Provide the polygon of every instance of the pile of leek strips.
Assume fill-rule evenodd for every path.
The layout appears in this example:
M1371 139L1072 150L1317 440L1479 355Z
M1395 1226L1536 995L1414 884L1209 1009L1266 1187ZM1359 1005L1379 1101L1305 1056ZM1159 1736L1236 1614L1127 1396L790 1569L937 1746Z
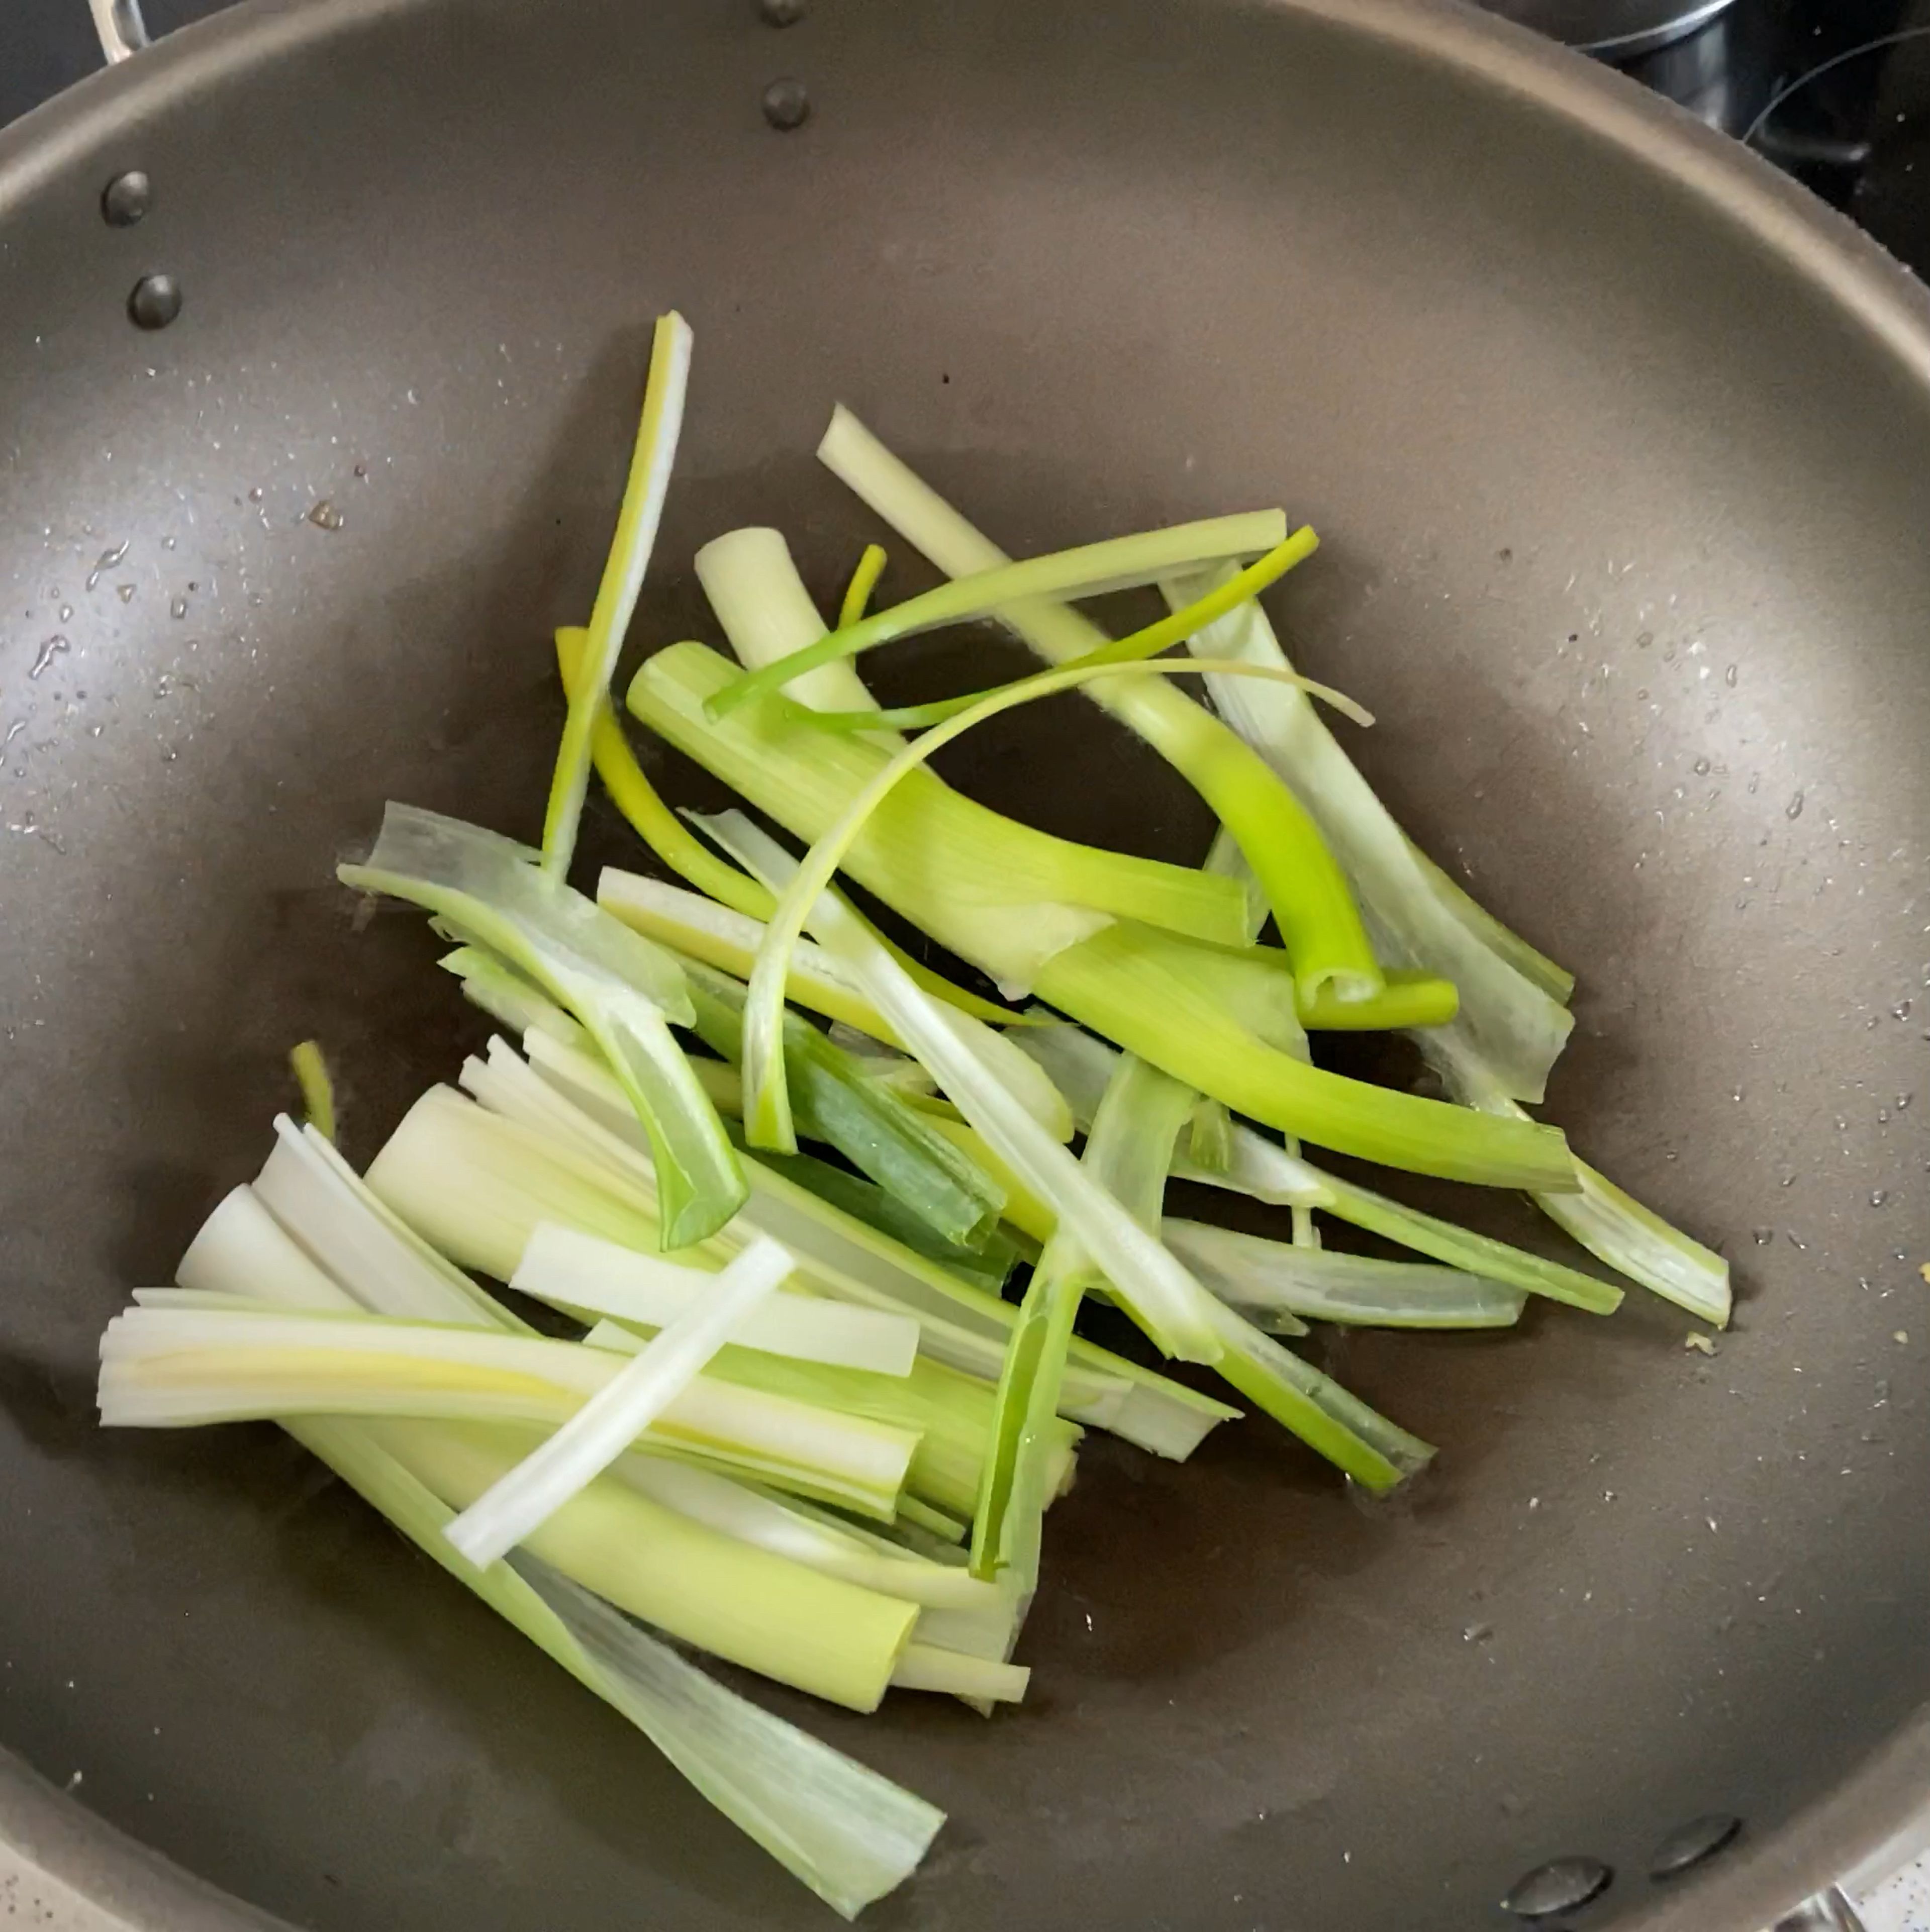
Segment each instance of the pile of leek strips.
M1256 1410L1368 1491L1408 1481L1436 1452L1315 1365L1315 1324L1443 1330L1513 1327L1532 1298L1606 1316L1625 1291L1601 1273L1461 1227L1322 1166L1309 1144L1406 1172L1523 1191L1607 1269L1718 1328L1730 1312L1727 1264L1590 1168L1532 1113L1571 1028L1571 977L1480 907L1406 838L1321 716L1372 719L1289 663L1258 599L1319 548L1275 508L1178 524L1013 562L840 407L818 452L864 513L941 574L937 587L881 602L887 552L866 543L828 625L775 530L722 532L694 560L723 647L649 634L626 702L633 723L726 783L749 808L686 819L657 794L611 696L674 476L695 344L676 315L658 324L629 482L588 622L554 638L567 714L539 844L399 803L343 883L427 914L452 986L494 1024L358 1170L335 1144L345 1121L320 1042L290 1054L303 1121L276 1120L263 1168L215 1206L166 1286L140 1288L103 1336L98 1401L107 1424L163 1428L264 1418L284 1427L442 1567L644 1732L708 1799L846 1918L910 1876L944 1821L936 1808L706 1676L698 1652L862 1712L899 1694L952 1696L987 1714L1025 1696L1031 1668L1015 1654L1086 1430L1182 1461L1220 1424ZM1078 692L1151 746L1211 807L1220 832L1196 869L1075 844L1006 818L936 775L932 754L1036 698ZM869 651L980 620L1002 624L1043 660L1031 677L881 710L860 674ZM1440 1077L1439 1100L1325 1070L1310 1042L1327 1030L1408 1032ZM632 864L570 883L592 774L641 840ZM1174 1178L1276 1206L1277 1233L1236 1232L1166 1195ZM1075 607L1136 586L1155 587L1167 610L1115 639ZM1146 1340L1129 1358L1081 1332L1088 1297L1115 1304ZM1395 1260L1326 1245L1351 1228L1403 1251ZM847 896L855 886L895 916L909 952ZM1215 1393L1169 1376L1162 1359L1210 1371Z

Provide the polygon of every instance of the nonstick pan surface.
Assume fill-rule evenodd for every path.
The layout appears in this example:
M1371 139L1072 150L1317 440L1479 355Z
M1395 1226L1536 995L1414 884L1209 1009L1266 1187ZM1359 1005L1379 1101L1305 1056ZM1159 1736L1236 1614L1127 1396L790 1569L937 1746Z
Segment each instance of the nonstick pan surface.
M1617 1874L1591 1919L1752 1931L1904 1817L1926 1788L1915 1713L1930 1684L1930 314L1899 270L1766 170L1611 77L1459 10L1377 0L826 0L775 32L746 0L312 0L248 4L98 78L0 136L0 1741L101 1818L254 1905L305 1926L808 1926L824 1913L566 1680L267 1430L104 1436L90 1404L97 1332L132 1284L164 1279L200 1215L253 1172L295 1040L319 1036L348 1089L346 1139L365 1160L422 1085L481 1036L438 974L419 921L359 929L330 871L393 795L528 835L560 718L547 640L587 606L619 493L650 317L674 304L697 332L690 426L632 656L710 631L689 560L731 524L783 526L827 592L875 532L809 453L842 399L1016 552L1280 501L1326 539L1276 603L1307 666L1383 721L1358 755L1415 836L1580 974L1577 1037L1550 1098L1578 1148L1736 1264L1734 1330L1698 1354L1679 1315L1645 1297L1609 1323L1548 1309L1499 1340L1357 1335L1335 1359L1363 1394L1445 1448L1438 1472L1391 1513L1363 1513L1326 1472L1257 1425L1217 1435L1184 1468L1100 1444L1054 1515L1050 1578L1027 1636L1038 1694L989 1725L934 1700L864 1723L778 1698L952 1813L928 1870L875 1916L881 1927L1352 1931L1500 1923L1496 1900L1525 1869L1589 1856ZM1200 809L1091 707L1061 700L987 730L947 769L980 795L1059 830L1192 861L1205 849ZM1654 1848L1698 1814L1740 1817L1744 1831L1697 1876L1658 1887ZM116 227L101 213L106 184L131 167L152 184L151 211ZM1517 1204L1409 1190L1532 1241ZM178 319L135 327L140 278L177 278ZM812 109L780 133L761 107L774 80L803 82ZM75 1840L74 1869L133 1886L105 1838ZM960 682L966 647L890 674ZM680 799L712 795L667 753L648 755ZM592 856L637 850L601 807Z

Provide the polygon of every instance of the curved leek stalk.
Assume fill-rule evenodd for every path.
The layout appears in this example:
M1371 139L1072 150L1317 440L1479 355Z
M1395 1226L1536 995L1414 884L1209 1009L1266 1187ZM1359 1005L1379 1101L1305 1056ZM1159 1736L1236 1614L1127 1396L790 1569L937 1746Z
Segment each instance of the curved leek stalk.
M956 792L935 773L918 772L890 800L851 854L848 872L932 937L1003 984L1025 986L1040 957L1089 934L1110 916L1124 916L1217 941L1238 944L1244 938L1245 895L1237 883L1190 869L1061 840L1008 818ZM744 706L719 724L705 717L703 701L732 679L729 663L701 645L685 643L658 652L641 666L627 694L632 712L770 816L808 840L821 835L857 790L889 760L889 749L858 734L822 734L801 722L799 708L782 698Z
M1507 945L1496 944L1497 926L1418 854L1311 705L1288 688L1208 676L1208 686L1222 716L1302 801L1350 878L1379 951L1392 964L1410 964L1451 980L1460 990L1463 1022L1511 1097L1538 1101L1573 1024L1570 1016L1547 988L1544 974L1523 970L1528 955L1548 974L1559 971L1509 934ZM1279 668L1292 668L1262 608L1249 603L1194 635L1190 646L1196 653ZM1211 577L1164 585L1169 604L1188 604Z
M1016 562L1004 561L881 611L746 675L707 701L712 718L722 718L742 704L773 693L817 668L853 658L866 650L934 629L977 620L1031 600L1092 597L1148 584L1224 560L1271 550L1288 536L1284 516L1276 509L1217 518L1100 542ZM1190 564L1160 559L1193 559Z
M702 1239L728 1222L746 1198L746 1182L716 1111L669 1030L669 1022L688 1024L694 1016L682 969L674 959L558 880L530 867L506 842L453 819L391 803L368 862L337 868L344 884L408 899L462 926L529 975L586 1027L612 1066L648 1132L658 1172L665 1245L679 1247Z
M1483 1184L1559 1191L1575 1188L1572 1159L1558 1130L1520 1121L1504 1122L1445 1103L1377 1087L1323 1070L1258 1040L1197 987L1189 956L1164 946L1164 936L1121 922L1054 956L1037 978L1040 998L1124 1048L1225 1103L1235 1112L1325 1147L1394 1167Z
M545 818L542 865L546 874L560 879L569 868L587 787L595 722L606 697L654 545L681 429L692 342L691 331L681 316L672 311L657 320L640 425L613 543L593 604L585 654L587 674L571 694Z
M1264 760L1229 728L1177 689L1153 682L1092 687L1087 694L1148 743L1192 784L1235 837L1264 888L1298 975L1310 993L1331 980L1343 998L1364 995L1378 989L1380 970L1346 878L1296 798ZM847 410L839 406L819 447L819 458L872 509L950 578L962 578L1005 562L1004 554L885 448ZM1106 644L1105 633L1064 603L1037 600L1001 610L999 617L1049 663L1062 665Z
M657 794L627 742L607 695L599 707L592 738L595 768L619 810L656 856L674 871L719 904L759 921L767 918L774 899L770 892L706 847ZM1009 1010L949 982L879 936L920 985L935 996L993 1024L1013 1024ZM563 626L554 633L560 670L567 692L573 692L581 676L588 633L580 628Z

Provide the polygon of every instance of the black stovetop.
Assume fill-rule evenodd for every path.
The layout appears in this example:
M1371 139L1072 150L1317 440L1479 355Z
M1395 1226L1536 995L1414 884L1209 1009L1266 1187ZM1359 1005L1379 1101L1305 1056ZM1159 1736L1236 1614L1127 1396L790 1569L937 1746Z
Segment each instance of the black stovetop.
M1930 277L1930 0L1736 0L1724 14L1694 34L1628 64L1631 74L1727 133L1745 139L1860 223L1901 259ZM99 59L85 0L0 0L0 124L92 70ZM216 10L224 0L144 0L148 22L156 35Z

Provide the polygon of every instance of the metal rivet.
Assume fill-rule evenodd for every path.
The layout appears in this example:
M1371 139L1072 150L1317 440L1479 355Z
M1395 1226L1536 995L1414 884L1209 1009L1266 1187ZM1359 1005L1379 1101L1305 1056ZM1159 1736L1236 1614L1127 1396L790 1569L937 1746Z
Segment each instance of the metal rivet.
M806 88L801 82L792 78L781 78L771 82L763 94L761 104L764 117L772 128L787 132L799 127L808 118L811 106Z
M805 0L759 0L759 14L764 22L772 27L781 28L794 25L803 18L806 10Z
M113 178L104 189L101 199L101 212L108 225L126 228L138 223L149 211L152 203L152 184L146 172L131 170Z
M156 330L166 327L178 316L183 303L180 284L172 274L153 273L137 281L128 299L128 312L134 322L143 329Z
M1658 1881L1677 1875L1730 1844L1742 1830L1742 1820L1731 1814L1709 1814L1693 1819L1665 1837L1651 1856L1649 1867L1650 1877Z
M1502 1909L1523 1918L1538 1918L1573 1910L1598 1895L1612 1882L1612 1869L1600 1860L1586 1856L1568 1856L1555 1859L1525 1874L1502 1899Z

